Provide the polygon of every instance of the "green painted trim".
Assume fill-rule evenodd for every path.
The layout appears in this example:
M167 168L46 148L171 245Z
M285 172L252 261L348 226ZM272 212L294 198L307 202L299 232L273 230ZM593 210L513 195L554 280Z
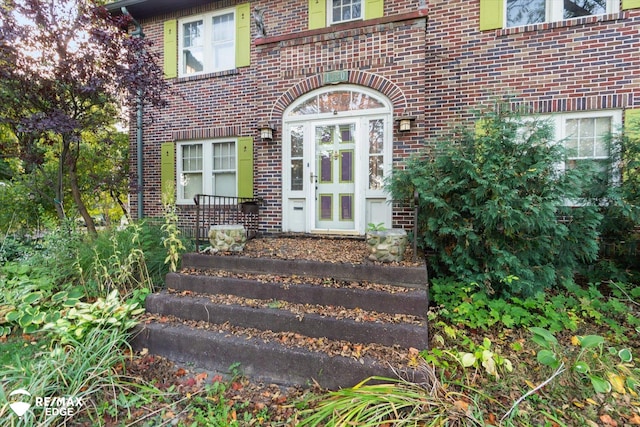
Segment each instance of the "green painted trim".
M333 221L334 201L334 194L332 193L322 193L318 194L318 199L316 204L317 206L317 214L318 222L323 221ZM331 201L330 217L328 218L322 217L322 198L325 197L329 197Z
M177 59L178 51L177 44L178 40L177 24L177 20L169 20L164 22L163 44L164 60L163 66L165 78L173 78L177 77L178 57Z
M627 136L633 138L640 138L640 108L636 108L634 109L629 109L625 110L624 115L624 131Z
M175 173L176 161L175 145L174 142L166 142L161 144L161 190L163 194L166 191L175 191L176 185Z
M339 150L340 154L339 161L339 183L354 183L355 176L355 153L353 149L348 149L344 150ZM350 173L352 178L351 180L342 180L343 164L344 157L343 154L347 152L351 153L351 169Z
M237 144L237 158L238 164L237 177L238 197L245 197L250 198L254 197L254 185L253 181L254 177L254 162L253 137L239 137Z
M480 0L480 30L482 31L502 28L504 23L504 0Z
M329 183L333 183L334 170L332 158L332 154L327 155L329 156L318 156L318 183L324 184ZM330 176L328 180L323 180L323 168L322 170L323 164L323 159L325 159L326 158L330 159L329 160L330 170Z
M245 67L250 65L251 41L251 20L250 3L244 3L236 6L236 61L236 67Z
M624 10L636 8L640 8L640 0L622 0L622 10Z
M354 202L355 200L354 193L339 193L338 197L339 199L339 206L340 216L339 221L353 223L355 220L355 206ZM346 196L351 198L351 210L352 218L344 218L343 215L344 210L343 207L343 197L345 197Z
M365 15L364 17L366 20L371 19L380 18L384 16L384 0L365 0Z
M309 0L308 13L308 30L322 28L326 27L326 20L327 16L326 7L326 0Z

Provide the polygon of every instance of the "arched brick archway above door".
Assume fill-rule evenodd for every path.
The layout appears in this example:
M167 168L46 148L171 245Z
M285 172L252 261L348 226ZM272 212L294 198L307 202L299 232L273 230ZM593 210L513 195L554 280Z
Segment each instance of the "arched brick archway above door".
M377 91L386 96L392 102L394 115L404 115L407 105L406 97L403 92L395 83L384 77L371 73L355 70L347 70L348 78L343 83L348 83L363 86ZM269 116L269 120L273 119L277 120L281 118L284 112L292 103L303 95L314 90L325 86L323 79L323 75L314 75L296 84L280 96L274 105Z

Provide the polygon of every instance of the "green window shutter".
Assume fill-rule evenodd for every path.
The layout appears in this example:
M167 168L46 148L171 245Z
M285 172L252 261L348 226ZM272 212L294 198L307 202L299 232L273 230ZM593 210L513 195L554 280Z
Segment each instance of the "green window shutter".
M309 0L308 14L309 18L309 30L315 29L322 28L326 27L326 0Z
M622 0L622 8L623 10L636 8L640 8L640 0Z
M384 0L365 0L365 19L371 19L383 17L384 9Z
M172 142L161 143L161 189L162 193L169 191L175 191L175 144Z
M238 148L237 152L238 166L237 175L238 197L254 197L253 190L253 178L254 174L253 155L253 137L242 137L238 139Z
M624 130L627 136L633 138L640 138L640 107L635 109L629 109L625 110L624 117Z
M504 0L480 0L480 31L495 29L499 29L503 27L504 5Z
M245 67L250 65L251 32L251 22L250 3L244 3L236 6L236 67Z
M475 123L475 136L478 137L483 137L487 135L488 133L488 127L491 123L486 119L478 119Z
M164 21L164 76L167 78L173 78L177 77L177 21L174 20Z

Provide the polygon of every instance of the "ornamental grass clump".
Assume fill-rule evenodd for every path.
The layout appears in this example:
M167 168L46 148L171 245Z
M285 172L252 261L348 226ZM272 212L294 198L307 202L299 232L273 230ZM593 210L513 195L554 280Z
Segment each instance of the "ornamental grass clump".
M449 390L442 386L433 368L423 363L416 368L417 376L422 377L422 381L376 377L371 377L354 386L329 393L309 402L311 407L301 412L297 426L324 426L328 427L349 426L369 426L392 425L397 427L406 426L439 426L443 425L462 426L483 426L483 422L474 417L473 408L468 399L458 392Z

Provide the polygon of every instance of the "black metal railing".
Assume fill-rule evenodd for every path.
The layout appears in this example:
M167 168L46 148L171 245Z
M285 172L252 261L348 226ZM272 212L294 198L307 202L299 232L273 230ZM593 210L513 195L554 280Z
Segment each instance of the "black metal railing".
M262 203L262 199L258 198L250 198L197 194L194 198L196 209L196 224L195 237L196 251L199 251L200 243L208 241L208 235L210 227L214 225L228 225L239 224L244 226L247 234L247 238L251 238L257 235L259 223L259 208Z

